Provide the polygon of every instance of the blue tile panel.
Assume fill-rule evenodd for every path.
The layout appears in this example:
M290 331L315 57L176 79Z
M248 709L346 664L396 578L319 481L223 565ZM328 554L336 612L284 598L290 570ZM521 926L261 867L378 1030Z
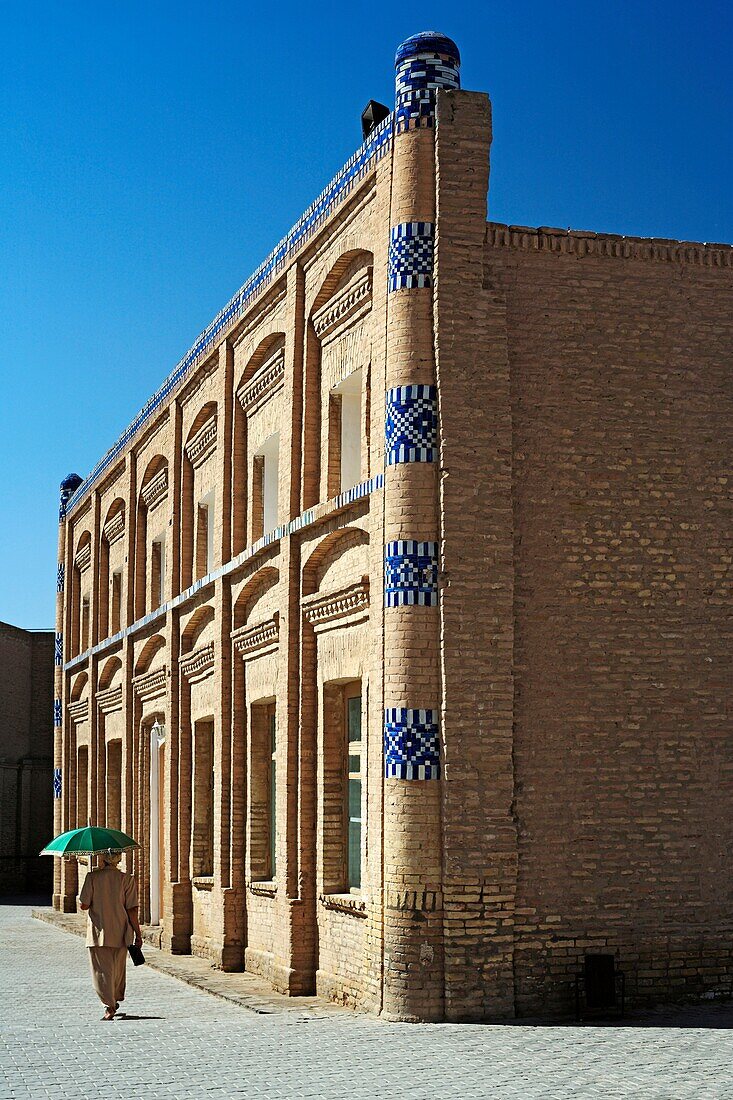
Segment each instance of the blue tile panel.
M416 384L388 389L386 395L385 438L385 465L409 462L432 462L438 459L437 387L433 385L420 385Z
M438 601L438 562L437 558L438 546L437 542L419 542L412 540L397 540L386 544L385 551L385 607L393 607L409 605L436 606Z
M429 709L385 708L384 736L385 777L412 780L438 779L440 775L440 764L438 711Z
M235 571L262 549L293 533L308 527L318 520L319 514L316 509L309 509L293 520L275 529L239 554L229 562L197 581L190 587L171 600L164 603L152 612L142 617L123 630L99 642L95 646L73 658L64 665L64 670L69 671L84 665L91 656L95 656L115 646L126 637L134 635L164 617L171 610L185 603L202 588ZM383 488L385 474L379 473L372 478L355 486L328 502L330 508L341 508L356 502Z
M62 665L63 655L63 633L55 633L54 642L54 664L59 667Z
M54 699L53 720L54 728L59 728L62 724L62 703L60 699Z
M65 571L65 567L64 563L58 563L57 570L57 577L56 590L58 594L64 591Z
M435 96L437 88L460 89L459 63L447 54L427 50L397 61L396 70L396 91L394 121L394 133L399 134L411 129L433 127L435 114Z
M61 768L57 767L53 771L53 793L54 799L60 799L62 795L62 772Z
M388 264L388 291L392 292L404 289L428 287L432 286L435 223L423 222L409 222L394 226L391 230Z
M148 420L169 398L192 369L213 350L224 331L250 308L256 299L286 267L292 257L328 219L337 207L391 147L393 130L391 115L380 123L288 233L204 331L112 447L63 506L63 516L83 500L91 488Z

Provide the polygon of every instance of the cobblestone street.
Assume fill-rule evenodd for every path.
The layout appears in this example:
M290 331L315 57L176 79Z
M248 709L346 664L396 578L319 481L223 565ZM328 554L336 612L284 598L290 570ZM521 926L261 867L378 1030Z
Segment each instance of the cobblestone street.
M0 905L0 1099L79 1097L167 1098L234 1097L358 1098L397 1096L401 1098L478 1097L523 1098L633 1098L637 1100L724 1100L733 1095L733 1008L718 1006L659 1016L654 1023L634 1019L624 1026L553 1026L391 1025L362 1015L304 1012L257 1013L192 988L147 967L128 970L127 1014L110 1025L100 1023L101 1008L92 991L83 941L32 919L28 906Z

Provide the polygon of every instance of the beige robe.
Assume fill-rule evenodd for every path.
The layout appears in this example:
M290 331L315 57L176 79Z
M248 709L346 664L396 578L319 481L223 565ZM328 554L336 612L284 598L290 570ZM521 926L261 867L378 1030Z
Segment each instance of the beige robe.
M125 998L127 945L134 941L134 931L128 920L127 910L138 906L137 887L133 877L111 866L105 866L87 874L80 896L81 905L89 906L86 943L89 950L90 966L94 988L103 1004L113 1010Z

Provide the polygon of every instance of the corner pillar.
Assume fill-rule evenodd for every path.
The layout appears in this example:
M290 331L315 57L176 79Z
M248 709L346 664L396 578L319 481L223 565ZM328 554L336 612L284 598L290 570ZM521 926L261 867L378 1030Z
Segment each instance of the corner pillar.
M438 431L433 324L433 263L436 205L434 118L437 87L458 88L460 56L454 43L440 34L424 33L407 40L397 52L389 242L386 371L384 507L384 786L384 978L382 1012L389 1019L424 1021L443 1019L444 1005L440 715L441 697L438 565L440 530L438 486Z

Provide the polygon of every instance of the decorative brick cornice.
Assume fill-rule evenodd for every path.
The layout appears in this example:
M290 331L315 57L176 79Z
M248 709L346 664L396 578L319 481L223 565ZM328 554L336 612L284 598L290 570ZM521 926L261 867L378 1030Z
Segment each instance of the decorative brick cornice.
M188 457L194 467L200 466L213 452L216 446L217 436L217 417L216 412L210 419L206 421L186 445L185 449Z
M256 656L262 656L264 652L274 650L279 642L279 613L276 612L272 618L253 626L243 626L232 632L231 636L235 651L241 655L244 661Z
M367 614L369 606L369 581L365 576L361 581L332 593L311 597L304 601L303 614L307 621L317 629L329 625L345 625L341 620L357 621Z
M367 312L371 307L373 271L370 266L366 271L360 272L345 288L329 301L313 315L314 331L321 341L334 333L349 321L353 321L359 314Z
M74 565L80 572L84 572L91 564L91 543L87 542L82 548L77 551L74 560Z
M167 668L163 667L140 674L132 679L134 693L142 700L149 700L165 695L167 688Z
M141 491L142 499L148 510L152 510L167 497L168 489L168 467L164 466L155 476L148 481Z
M87 698L67 704L67 709L70 717L76 725L87 720L89 712L89 702Z
M96 695L96 701L101 713L106 714L122 709L122 685L120 684L101 691L98 691Z
M261 366L253 377L238 390L237 397L244 412L250 415L283 386L285 369L285 355L284 348L280 348L270 359Z
M125 514L122 509L106 523L102 530L103 536L110 546L124 535L125 527Z
M501 247L533 252L550 252L583 256L589 255L663 263L683 263L709 267L733 267L733 246L722 244L709 244L654 238L646 238L547 228L535 228L488 222L486 228L485 242L496 249Z
M212 673L214 668L214 643L213 641L179 659L179 670L189 682L196 682L204 679Z

